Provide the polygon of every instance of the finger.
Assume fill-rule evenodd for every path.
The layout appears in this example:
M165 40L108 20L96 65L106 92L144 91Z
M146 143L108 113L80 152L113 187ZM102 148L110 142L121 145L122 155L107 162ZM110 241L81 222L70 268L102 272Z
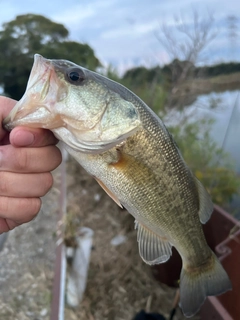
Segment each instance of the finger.
M7 116L17 102L17 101L14 100L3 96L0 96L0 123L1 125L3 120L6 116ZM1 141L6 134L6 132L2 127L2 125L0 127L0 139Z
M8 231L13 229L17 226L24 223L31 221L35 217L39 211L41 207L41 198L18 198L0 197L0 218L0 230L0 234Z
M9 113L15 105L17 102L17 101L4 96L0 96L1 113L0 117L1 121L2 123L2 121Z
M31 128L23 127L16 127L11 131L10 136L10 142L13 146L18 147L40 147L52 145L55 145L58 141L51 131L44 129Z
M54 170L61 162L61 153L59 149L55 146L49 146L41 148L14 148L11 144L6 146L0 146L0 171L4 171L24 173L33 173L48 172Z
M2 196L19 198L23 198L27 197L28 198L41 197L45 195L50 189L52 187L53 181L52 175L49 173L22 174L18 173L4 172L0 172L0 195Z

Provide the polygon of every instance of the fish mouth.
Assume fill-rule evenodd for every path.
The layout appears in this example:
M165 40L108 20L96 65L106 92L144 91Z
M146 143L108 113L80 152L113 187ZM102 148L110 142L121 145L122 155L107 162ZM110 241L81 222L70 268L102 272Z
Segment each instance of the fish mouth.
M53 68L49 60L45 59L45 58L38 54L34 54L34 61L33 65L27 85L26 91L29 90L33 91L33 87L37 98L40 93L42 99L44 99L46 96L49 88L49 84L53 69Z
M34 61L25 93L8 115L3 121L3 127L9 131L15 127L21 125L39 128L39 127L46 128L50 129L51 124L56 127L56 121L53 121L54 117L53 111L49 107L54 99L56 95L57 85L57 77L52 64L51 65L51 61L46 59L39 54L35 54ZM50 101L47 102L46 99L50 92L52 96ZM58 125L60 124L58 120Z

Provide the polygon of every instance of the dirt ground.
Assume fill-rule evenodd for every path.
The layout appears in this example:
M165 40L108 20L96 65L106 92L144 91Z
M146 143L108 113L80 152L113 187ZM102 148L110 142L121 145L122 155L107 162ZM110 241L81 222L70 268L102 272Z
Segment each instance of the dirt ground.
M49 320L53 275L53 267L55 259L55 237L54 230L56 230L59 192L57 184L59 181L59 171L54 172L55 180L55 186L48 195L43 198L43 205L41 211L36 219L9 232L8 237L3 249L0 253L0 320Z
M69 160L67 166L67 217L65 221L67 225L67 238L71 240L71 236L75 233L77 228L81 226L89 227L94 230L94 237L86 291L83 299L78 308L74 309L65 306L65 320L132 320L136 313L143 309L149 312L159 312L168 319L176 291L177 290L158 283L153 276L151 268L143 262L139 256L133 219L128 213L117 206L105 193L94 180L85 173L75 161ZM10 234L2 252L0 252L0 320L49 320L52 289L53 273L54 269L58 203L60 174L58 169L54 174L55 180L55 185L51 192L43 199L43 207L41 212L35 220L14 230ZM125 242L117 246L111 245L111 240L118 235L125 235ZM174 320L185 319L178 307Z

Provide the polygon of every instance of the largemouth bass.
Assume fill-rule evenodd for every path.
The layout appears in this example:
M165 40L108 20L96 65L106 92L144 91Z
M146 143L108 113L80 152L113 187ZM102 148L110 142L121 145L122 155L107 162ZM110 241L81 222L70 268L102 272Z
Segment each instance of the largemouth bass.
M185 316L190 317L197 312L207 296L221 294L231 288L231 283L225 271L216 257L207 244L202 229L201 223L206 223L212 214L213 206L210 197L202 185L194 176L184 161L176 144L163 123L143 101L125 87L98 74L65 60L49 60L35 54L35 59L25 94L4 121L4 125L9 131L17 125L50 129L64 145L71 155L91 174L118 205L127 209L134 217L140 256L147 263L151 265L165 262L170 258L172 245L176 248L181 256L183 264L180 279L180 304Z

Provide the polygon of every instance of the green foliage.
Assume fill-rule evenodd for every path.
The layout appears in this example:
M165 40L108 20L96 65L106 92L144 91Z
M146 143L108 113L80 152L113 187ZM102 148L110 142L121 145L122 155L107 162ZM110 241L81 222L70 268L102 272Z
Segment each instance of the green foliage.
M123 84L124 81L123 80L118 74L117 70L111 65L110 64L107 68L107 69L104 70L103 75L112 80Z
M163 76L161 72L161 67L156 67L151 69L147 69L144 67L139 67L132 69L125 73L123 77L116 79L115 75L115 80L119 82L128 88L144 101L148 106L158 114L160 114L164 109L166 98L167 93L163 85ZM110 75L111 78L114 79L114 75Z
M187 61L182 61L175 59L170 63L162 67L162 68L158 66L153 68L148 69L144 67L133 68L127 71L124 75L122 79L128 83L134 88L139 87L144 83L150 84L154 82L164 87L165 91L170 91L172 87L179 79L184 72L185 69L187 72L184 76L184 80L187 80L197 78L206 78L218 76L227 74L226 75L235 73L240 72L240 63L235 63L231 62L227 63L223 63L211 66L195 67L191 62Z
M159 84L162 84L164 80L164 79L161 68L158 66L150 69L148 69L144 67L137 67L129 70L124 74L123 78L124 80L134 84L135 86L139 86L140 85L144 82L150 83L155 82Z
M230 63L223 63L212 66L205 66L200 68L195 68L195 75L199 77L212 77L221 75L226 74L230 74L238 72L240 72L240 63L228 62Z
M18 99L23 95L33 62L33 54L38 53L48 58L57 59L64 59L71 60L85 67L95 70L100 64L99 60L95 57L93 50L87 44L83 44L67 40L69 33L67 29L62 24L56 23L40 15L28 14L17 16L15 20L4 24L1 32L0 30L0 85L3 86L5 94L13 98Z
M213 120L203 120L196 122L187 123L183 126L177 126L170 129L182 153L185 160L195 175L204 185L211 195L214 202L220 205L223 205L230 202L234 194L240 194L240 179L234 171L232 162L228 154L223 151L211 138L209 133Z
M77 64L89 69L94 70L98 67L100 66L100 64L99 60L95 57L93 49L88 45L72 41L63 41L65 42L60 42L54 47L50 49L48 46L44 46L38 53L39 53L45 57L51 59L62 59L69 60Z
M140 86L136 86L132 84L124 82L123 84L125 85L138 96L156 113L159 115L163 112L166 98L166 92L162 86L158 84L154 83L150 84L151 83L144 83Z

